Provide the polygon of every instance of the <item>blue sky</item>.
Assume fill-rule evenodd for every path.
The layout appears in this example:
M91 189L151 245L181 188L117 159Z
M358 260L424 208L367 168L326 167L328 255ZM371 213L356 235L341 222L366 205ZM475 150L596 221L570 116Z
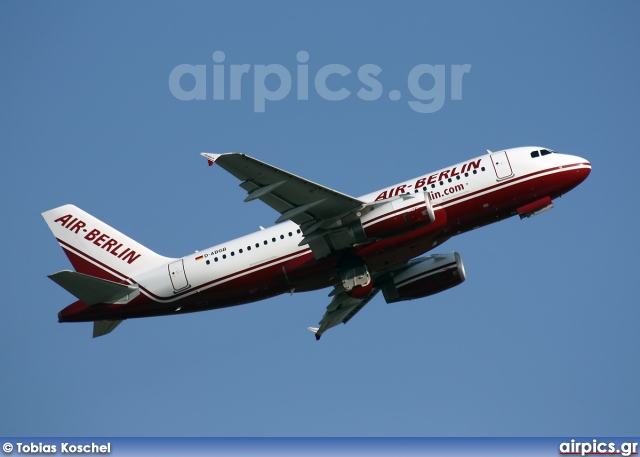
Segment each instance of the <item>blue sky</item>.
M89 2L7 2L0 3L0 117L2 241L2 281L0 435L29 436L576 436L637 435L640 425L637 276L638 238L638 157L640 5L636 2L408 2L381 5L368 2L329 3ZM355 197L493 150L525 145L539 145L588 158L594 167L589 179L557 202L554 210L529 220L511 219L450 240L440 249L462 253L468 280L457 288L426 299L388 305L379 296L348 324L329 331L319 344L305 328L318 322L328 303L328 290L282 297L239 307L190 315L126 321L108 337L91 340L91 324L58 324L56 314L74 299L45 276L70 266L39 213L71 202L161 254L178 257L272 224L278 214L259 202L243 203L244 193L224 170L208 167L198 152L240 151ZM418 64L444 65L444 103L438 111L424 115L411 109L406 77ZM279 64L293 75L292 90L280 101L266 101L264 113L254 113L256 65ZM250 64L239 100L213 100L213 52L224 51L226 65ZM170 90L169 75L180 64L206 66L206 100L179 101ZM328 64L344 65L352 73L327 79L332 91L343 87L351 93L344 101L326 101L314 86L316 72ZM367 63L379 66L382 95L372 102L359 99L358 69ZM308 52L309 98L297 99L297 53ZM452 100L450 78L453 66L470 64L471 71L462 78L462 100ZM418 84L427 90L436 80L425 75ZM273 75L264 86L276 91L279 80ZM391 89L401 92L400 100L389 99ZM194 81L185 76L182 87L189 90Z

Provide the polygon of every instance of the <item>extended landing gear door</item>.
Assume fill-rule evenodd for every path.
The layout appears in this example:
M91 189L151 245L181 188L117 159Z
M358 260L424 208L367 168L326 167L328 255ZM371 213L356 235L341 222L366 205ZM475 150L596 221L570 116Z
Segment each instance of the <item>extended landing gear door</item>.
M500 180L506 179L514 176L506 151L501 151L499 152L491 153L490 158L496 174L497 179Z
M168 266L169 275L174 291L178 291L189 287L184 268L183 259L170 263Z

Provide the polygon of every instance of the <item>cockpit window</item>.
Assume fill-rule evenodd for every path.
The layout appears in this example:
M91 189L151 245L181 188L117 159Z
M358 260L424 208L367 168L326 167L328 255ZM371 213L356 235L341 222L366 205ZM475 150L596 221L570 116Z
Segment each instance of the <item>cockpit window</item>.
M544 149L543 149L539 151L532 151L530 154L532 158L536 158L540 156L543 156L555 153L555 151Z

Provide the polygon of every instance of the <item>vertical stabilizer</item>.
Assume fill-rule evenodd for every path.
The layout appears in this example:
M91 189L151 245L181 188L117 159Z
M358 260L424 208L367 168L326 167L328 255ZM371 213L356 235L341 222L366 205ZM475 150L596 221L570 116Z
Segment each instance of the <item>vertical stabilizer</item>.
M113 281L121 281L132 277L135 273L144 271L168 262L172 259L159 255L82 210L72 205L65 205L43 213L42 215L74 267L76 271L88 275Z

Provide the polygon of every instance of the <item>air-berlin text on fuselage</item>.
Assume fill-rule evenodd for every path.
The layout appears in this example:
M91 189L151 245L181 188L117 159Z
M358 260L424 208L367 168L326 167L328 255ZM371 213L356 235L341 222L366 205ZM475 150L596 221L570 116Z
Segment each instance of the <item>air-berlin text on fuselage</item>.
M54 222L59 223L65 228L76 234L80 234L80 231L87 234L83 238L94 243L93 244L105 250L119 259L131 264L142 255L129 248L124 248L122 243L119 243L116 239L111 237L97 229L93 229L89 230L86 223L70 214L57 218Z
M482 158L463 164L458 171L458 166L435 173L426 177L421 177L413 184L408 185L404 184L384 191L376 197L375 201L382 200L410 192L409 188L418 189L455 177L479 168Z

